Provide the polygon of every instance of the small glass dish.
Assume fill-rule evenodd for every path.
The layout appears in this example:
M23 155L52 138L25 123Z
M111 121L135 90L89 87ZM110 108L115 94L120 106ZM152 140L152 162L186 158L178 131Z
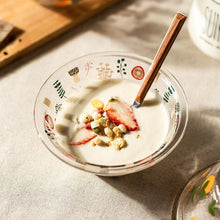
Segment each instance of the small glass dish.
M220 219L220 161L216 161L216 162L210 165L206 168L201 170L194 175L187 183L183 190L177 196L174 203L172 213L172 219L179 220L195 220Z
M161 69L151 88L160 96L167 110L170 122L168 132L164 142L153 154L147 155L140 160L128 164L107 166L94 164L83 161L73 155L66 152L62 146L58 144L55 128L55 123L57 114L63 103L74 91L99 80L114 79L131 80L141 85L146 74L151 64L152 60L144 57L128 53L118 52L101 52L80 57L69 62L54 72L46 81L42 86L37 96L34 108L34 119L37 132L44 145L57 157L66 163L72 166L98 175L107 176L116 176L123 175L139 171L153 166L164 158L175 148L182 138L184 134L188 119L188 106L184 92L181 86L171 73L164 69Z

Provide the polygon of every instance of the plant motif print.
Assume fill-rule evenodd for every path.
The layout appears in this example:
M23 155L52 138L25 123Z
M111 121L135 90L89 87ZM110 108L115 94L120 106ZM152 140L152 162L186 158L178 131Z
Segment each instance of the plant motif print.
M176 117L175 124L175 130L179 129L178 128L179 123L180 119L179 113L180 111L180 104L178 101L175 105L175 113Z
M125 64L125 59L123 58L119 59L117 61L118 64L117 67L117 72L121 74L121 77L123 77L122 73L123 74L125 75L126 73L126 69L125 69L127 66L126 62Z
M99 70L98 71L98 79L101 80L110 79L112 75L113 72L109 66L109 64L105 63L107 64L99 63L99 67L95 69Z
M62 104L56 104L55 107L56 114L61 110L62 106Z
M94 64L90 61L85 64L86 76L87 77L90 70L91 69L94 67L92 65Z
M80 80L79 75L78 77L79 69L80 68L76 67L74 68L69 71L68 70L69 75L73 77L75 83L78 83Z
M65 95L65 91L62 86L61 82L58 80L56 80L53 84L54 88L57 90L58 94L61 99L64 97L67 98L63 95Z
M197 183L200 179L200 181L208 174L206 170L205 173L200 177L196 179L196 180L185 190L190 191L191 194L190 199L191 203L198 203L205 198L207 194L212 193L214 193L211 191L215 191L215 176L213 175L208 176L203 182L201 185L201 181L198 185ZM212 200L210 201L208 205L207 210L211 216L215 216L216 215L216 211L219 211L219 205L217 204L218 202L215 198L215 196L212 196ZM191 219L198 219L193 216ZM195 197L197 198L195 201ZM199 178L203 177L202 178L202 179Z
M168 87L167 91L165 92L163 96L163 100L168 103L170 97L175 91L174 87L171 85L172 86Z
M216 200L214 200L209 204L208 209L209 213L213 216L215 216L215 211L219 210L217 209L219 208L215 207L216 203Z

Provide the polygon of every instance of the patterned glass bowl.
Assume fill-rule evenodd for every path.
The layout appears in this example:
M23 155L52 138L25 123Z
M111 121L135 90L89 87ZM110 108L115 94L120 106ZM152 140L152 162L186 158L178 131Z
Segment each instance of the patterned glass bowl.
M206 168L196 173L188 182L184 188L181 192L176 198L173 208L172 215L172 219L179 220L197 220L220 219L220 161L217 161Z
M132 80L141 85L152 61L150 59L129 53L115 52L104 52L87 55L73 60L61 67L48 78L41 88L37 96L34 108L34 120L38 135L48 149L56 156L63 161L72 166L98 175L109 176L114 176L123 175L139 171L150 167L165 158L176 146L180 141L184 133L188 119L188 106L184 92L180 85L177 81L167 70L161 69L159 76L154 82L151 88L157 92L161 97L167 109L170 121L170 124L167 136L163 144L158 146L158 150L151 155L147 155L143 159L128 164L111 166L102 166L85 162L66 152L58 143L54 126L56 116L64 101L76 90L90 84L94 81L115 78Z

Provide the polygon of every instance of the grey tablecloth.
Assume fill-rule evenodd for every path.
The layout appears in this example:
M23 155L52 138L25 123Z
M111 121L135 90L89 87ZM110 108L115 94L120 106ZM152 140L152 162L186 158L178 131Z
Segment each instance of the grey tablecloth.
M0 219L140 219L169 219L173 200L178 192L192 174L212 162L220 158L220 138L219 134L220 122L220 62L205 55L194 45L189 36L186 23L171 50L163 66L172 72L181 83L187 95L189 104L189 121L186 133L183 139L176 149L164 160L150 169L130 175L114 178L99 177L73 168L65 164L52 155L43 145L36 133L33 120L33 107L36 95L41 85L52 72L69 60L88 53L100 51L127 51L153 58L176 11L181 10L188 14L191 4L191 0L160 0L156 1L148 0L127 0L118 4L92 19L15 62L0 70L0 202Z

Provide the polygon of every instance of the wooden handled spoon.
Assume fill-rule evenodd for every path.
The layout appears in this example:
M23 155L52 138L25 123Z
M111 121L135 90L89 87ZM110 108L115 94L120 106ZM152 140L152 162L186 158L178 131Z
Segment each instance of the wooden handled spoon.
M186 19L186 17L183 13L179 12L177 12L167 32L153 61L151 65L144 81L137 95L133 104L136 108L140 107L145 97L155 78L158 73L161 66L170 49Z

